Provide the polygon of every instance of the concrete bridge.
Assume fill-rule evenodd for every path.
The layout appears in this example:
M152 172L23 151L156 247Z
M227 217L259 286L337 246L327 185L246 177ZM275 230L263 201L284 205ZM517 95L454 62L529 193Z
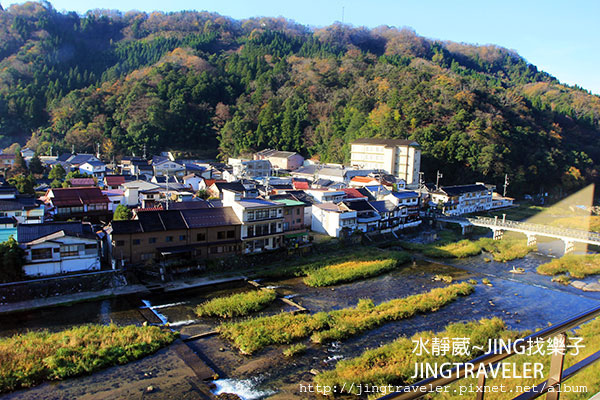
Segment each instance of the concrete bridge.
M565 244L565 254L572 252L574 248L574 243L582 243L600 246L600 234L583 230L564 228L526 222L507 220L504 218L474 217L476 218L439 218L442 221L459 223L464 228L468 225L478 226L492 229L494 241L502 238L504 231L510 231L517 232L527 235L527 245L535 245L537 242L537 236L542 236L554 238L562 240Z

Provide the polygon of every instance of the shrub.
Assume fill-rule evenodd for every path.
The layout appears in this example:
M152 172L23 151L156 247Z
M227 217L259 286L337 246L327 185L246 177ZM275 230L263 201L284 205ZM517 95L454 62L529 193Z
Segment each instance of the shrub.
M305 284L309 286L316 287L327 286L343 282L349 282L378 275L384 272L394 269L399 265L408 261L410 257L407 253L395 252L390 254L393 258L380 259L365 261L349 261L337 264L329 265L309 272L304 280Z
M370 386L405 385L414 382L413 376L416 363L438 363L467 361L483 352L460 356L453 356L451 351L444 355L435 355L425 354L419 357L414 351L415 341L444 337L458 338L466 337L470 339L471 350L475 345L487 350L487 343L490 338L516 339L522 335L518 332L505 330L505 325L500 319L494 318L473 322L449 324L444 331L435 334L431 332L420 332L409 338L402 337L391 343L375 349L366 351L361 355L352 359L340 361L333 370L320 373L314 379L315 384L333 387L353 389L352 393L357 394L361 384Z
M272 316L260 317L234 323L223 323L218 329L222 337L230 341L244 354L251 354L267 346L275 344L288 344L311 335L311 340L316 343L321 343L327 341L344 339L374 328L388 322L411 317L418 313L437 311L441 307L454 300L459 296L466 296L474 290L472 286L466 283L460 283L441 288L437 288L428 292L388 301L375 306L371 300L361 299L356 307L313 314L300 314L284 313Z
M113 324L107 326L97 325L85 325L54 333L46 331L34 332L0 339L0 392L33 386L45 380L59 380L91 372L117 364L122 364L135 360L152 353L169 344L176 338L176 334L153 326L130 326L120 327Z
M264 289L262 290L256 290L244 293L235 294L225 297L216 298L201 304L196 307L195 311L198 316L203 317L209 316L214 317L229 318L241 316L245 316L253 312L259 311L267 306L275 300L277 295L275 291L271 289Z
M286 357L290 358L296 355L305 353L307 348L308 347L304 344L299 343L290 346L286 349L283 351L283 355Z
M588 275L600 274L600 255L578 255L568 254L559 259L554 259L548 263L540 265L537 269L537 272L544 275L555 275L567 273L574 278L581 279Z

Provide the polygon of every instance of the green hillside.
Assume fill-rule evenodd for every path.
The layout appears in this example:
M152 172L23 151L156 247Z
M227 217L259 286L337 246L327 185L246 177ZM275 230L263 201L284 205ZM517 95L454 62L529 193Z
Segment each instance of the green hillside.
M311 29L280 18L237 20L205 12L156 13L93 11L83 16L55 11L48 2L13 5L0 13L0 144L4 147L18 141L46 154L51 144L55 150L89 151L100 142L105 156L139 153L145 144L149 151L170 149L224 157L269 147L291 150L329 162L349 161L349 142L360 137L412 138L423 144L423 170L429 178L438 169L443 170L445 183L481 180L501 184L505 173L511 174L511 188L515 193L559 186L567 190L598 180L600 120L600 98L580 88L565 86L512 51L494 46L477 46L424 39L410 30L381 27L372 30L341 25Z

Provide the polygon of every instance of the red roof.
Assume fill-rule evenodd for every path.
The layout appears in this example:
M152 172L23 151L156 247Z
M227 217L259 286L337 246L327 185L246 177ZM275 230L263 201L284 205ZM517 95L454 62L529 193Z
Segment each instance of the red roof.
M95 186L95 183L93 178L73 178L71 179L70 180L70 184L73 186Z
M207 187L209 187L214 184L217 180L215 179L204 179L205 185Z
M345 188L340 190L347 194L347 198L352 199L363 198L367 198L356 189L352 188Z
M365 183L372 183L370 182L376 181L377 183L377 179L370 177L356 176L352 178L351 181Z
M73 187L71 188L60 188L50 189L46 195L46 197L53 206L79 206L87 204L109 203L108 197L102 193L100 189L96 187ZM49 198L50 191L54 197Z
M112 176L105 176L105 184L109 186L119 186L125 183L125 177L120 175L116 175Z
M302 190L309 189L309 185L308 182L302 181L293 181L293 185L294 189Z

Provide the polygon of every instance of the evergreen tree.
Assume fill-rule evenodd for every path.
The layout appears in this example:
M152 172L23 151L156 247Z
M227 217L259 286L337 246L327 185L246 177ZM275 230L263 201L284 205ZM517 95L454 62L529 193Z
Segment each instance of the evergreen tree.
M24 273L23 269L24 261L24 250L20 248L16 240L11 236L7 242L0 243L0 282L6 283L20 280L24 278Z
M129 208L122 204L119 204L115 210L114 212L113 219L117 221L122 220L127 220L131 219L132 215L132 211Z

